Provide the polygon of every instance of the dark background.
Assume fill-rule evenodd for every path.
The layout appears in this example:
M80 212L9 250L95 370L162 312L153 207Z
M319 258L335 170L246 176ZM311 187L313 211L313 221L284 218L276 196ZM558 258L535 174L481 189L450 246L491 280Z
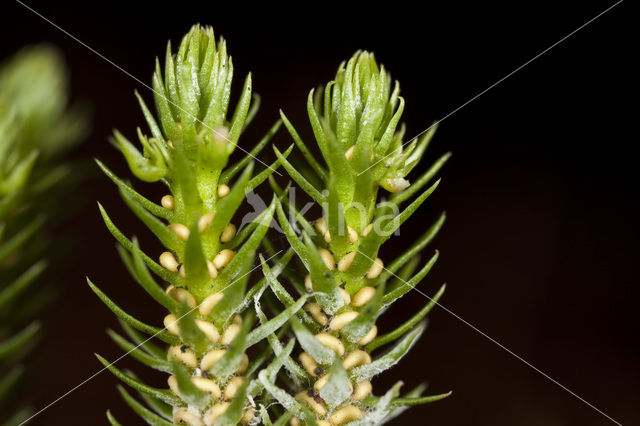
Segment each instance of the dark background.
M449 216L445 228L425 255L438 247L442 258L420 289L432 295L443 281L449 284L441 303L623 424L640 424L639 305L638 166L630 123L631 89L629 64L636 53L630 42L629 3L620 5L441 123L424 165L445 152L454 151L438 191L385 250L388 259L446 210ZM245 139L246 147L277 118L277 108L283 108L305 137L312 140L304 106L308 89L331 79L339 62L360 48L372 50L401 83L409 135L416 134L610 6L612 1L560 5L556 2L454 3L401 4L302 2L289 6L271 2L259 8L246 2L175 2L172 7L153 2L26 2L35 9L143 81L149 82L155 55L163 55L168 38L176 45L192 23L210 24L227 39L236 69L236 88L247 71L254 72L254 88L264 97L262 110ZM448 400L411 409L392 424L469 425L597 425L613 423L440 308L432 310L428 332L401 364L373 384L379 394L401 377L408 389L426 380L431 394L454 390ZM162 311L136 287L117 258L112 239L103 225L94 202L99 198L127 235L138 234L151 253L155 243L129 213L109 180L97 174L86 181L91 193L80 215L59 232L81 236L81 248L65 254L66 272L58 284L64 293L47 317L48 334L33 362L37 371L24 395L38 409L101 369L93 351L115 360L121 353L103 331L117 325L115 318L84 284L87 274L124 308L151 323L158 323ZM130 135L143 120L132 92L136 88L150 101L148 90L17 3L3 1L0 51L2 58L26 44L47 40L62 48L71 70L73 97L93 104L95 130L74 156L81 158L99 157L121 175L128 175L124 162L106 141L114 126ZM38 416L31 424L108 424L104 414L107 407L125 424L142 423L118 397L115 378L105 371ZM390 315L398 322L427 302L420 294L410 293ZM120 367L131 367L158 386L165 382L165 375L151 373L125 358ZM274 142L282 148L291 142L282 130ZM159 199L158 187L142 187Z

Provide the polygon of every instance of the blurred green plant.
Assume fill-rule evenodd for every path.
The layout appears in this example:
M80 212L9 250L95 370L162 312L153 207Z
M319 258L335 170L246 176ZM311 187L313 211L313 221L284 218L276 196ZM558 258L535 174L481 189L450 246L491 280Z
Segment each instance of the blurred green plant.
M48 301L46 289L32 287L47 266L43 257L48 249L53 226L52 217L56 217L55 201L71 168L60 158L86 135L88 128L87 116L77 107L68 107L69 88L66 68L60 53L53 46L39 45L25 48L0 66L0 414L0 421L7 425L18 424L29 415L29 408L15 408L10 400L25 371L22 360L37 341L41 322L32 319Z
M404 125L397 127L404 108L404 100L399 94L399 84L392 85L390 76L369 52L357 52L350 60L340 66L335 78L322 89L310 92L307 101L307 112L322 160L317 159L282 111L281 117L291 136L311 167L312 172L303 174L275 149L278 158L291 177L323 210L323 217L314 221L309 220L291 203L284 207L279 202L276 209L279 222L290 244L307 270L305 279L286 273L287 281L308 301L303 308L309 315L300 319L291 318L292 330L302 350L298 358L304 373L313 379L307 381L293 361L284 365L288 375L299 374L300 384L283 389L274 385L265 372L260 375L264 385L286 410L285 419L291 418L291 424L343 425L375 425L384 423L398 415L409 406L431 402L447 397L449 393L423 397L424 384L400 396L401 381L379 396L373 394L371 379L397 364L415 343L425 329L424 318L444 292L444 285L424 307L395 329L378 336L378 325L381 315L426 276L438 259L438 251L419 269L419 254L433 239L443 224L444 214L406 251L385 266L378 253L381 247L436 189L440 181L431 182L449 157L446 153L411 184L406 178L422 158L436 129L435 125L421 136L406 145L402 143L405 131ZM263 266L269 284L286 308L297 302L272 273L266 262ZM389 198L380 202L379 187L391 192ZM285 194L272 179L272 186L277 195ZM377 349L387 347L386 353L378 354ZM315 186L312 181L321 182L322 186Z
M142 152L117 130L112 141L124 156L133 174L145 182L161 182L169 192L157 204L149 200L99 162L99 166L116 185L125 203L165 247L163 252L150 255L143 253L136 239L129 239L120 231L101 205L100 210L107 227L120 244L119 252L132 277L153 299L167 310L163 328L148 325L128 314L89 280L90 287L120 320L128 339L113 331L108 333L120 348L142 363L168 375L168 389L149 386L98 355L100 362L127 385L140 393L148 408L123 389L119 389L126 403L148 423L153 425L180 424L200 425L250 423L255 419L253 399L264 389L254 375L264 361L269 348L264 339L279 329L304 303L303 299L254 328L251 299L258 296L268 284L264 278L248 287L256 251L270 226L276 206L275 200L250 223L238 232L232 221L246 194L266 180L280 164L280 159L255 175L253 159L260 153L280 126L278 121L249 153L233 164L227 164L244 130L256 114L259 102L252 94L251 74L247 76L234 112L228 120L233 67L224 39L216 43L212 29L195 26L182 40L176 54L168 44L163 74L158 60L153 78L154 97L159 123L139 95L135 93L152 136L137 130ZM275 256L274 275L278 274L293 255L291 250ZM150 271L157 275L169 287L157 283ZM114 416L107 412L110 424L119 424ZM293 146L281 156L286 158Z

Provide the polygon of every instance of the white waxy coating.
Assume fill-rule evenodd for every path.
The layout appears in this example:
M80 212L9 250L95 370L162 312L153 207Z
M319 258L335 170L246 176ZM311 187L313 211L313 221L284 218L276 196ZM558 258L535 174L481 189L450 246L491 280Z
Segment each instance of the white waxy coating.
M168 314L168 315L164 317L163 322L164 325L167 330L172 334L178 336L180 335L180 331L177 318L174 314Z
M172 253L167 251L164 251L159 257L159 261L162 266L167 269L173 272L177 272L178 270L178 263L176 259Z
M349 312L344 312L333 317L329 325L330 329L336 331L341 329L358 316L358 312L354 311L347 311Z
M220 237L220 241L224 243L228 242L232 240L236 234L237 228L236 230L236 226L232 223L228 223L223 230Z
M356 251L353 251L346 254L342 257L338 263L338 270L341 272L345 272L348 270L352 263L356 255Z
M363 346L364 346L370 343L377 335L377 327L378 326L374 325L367 334L360 339L357 343L358 345Z
M371 359L370 355L366 352L361 350L355 350L351 352L343 359L342 364L344 369L348 370L355 367L371 363Z
M335 260L331 252L326 249L322 248L318 248L318 252L323 261L329 270L331 270L335 269Z
M194 351L187 347L183 345L184 346L171 346L168 351L168 357L167 355L168 361L175 360L184 364L192 368L198 367L198 360L196 355Z
M370 268L366 275L366 277L370 279L374 279L378 277L382 271L384 267L384 263L383 262L380 258L376 258Z
M204 232L209 227L212 222L215 215L215 213L213 212L209 212L200 217L200 218L198 222L198 227L200 232Z
M184 241L188 239L190 231L189 231L188 227L183 224L175 223L177 224L172 224L168 225L169 230L170 230L179 238Z
M338 426L352 421L360 419L363 415L362 411L358 407L351 405L347 405L340 408L330 416L330 420L332 425Z
M235 323L231 323L224 331L220 339L220 344L225 346L231 344L236 337L241 331L241 326Z
M359 290L353 297L351 303L352 306L359 307L363 306L372 300L376 292L375 288L367 286Z
M229 249L225 249L221 251L214 257L213 262L214 266L219 270L226 266L233 258L235 255L234 251Z
M204 316L208 316L215 306L224 296L223 292L219 292L211 295L205 298L199 306L199 310L200 314Z
M173 210L175 202L174 201L174 197L171 195L166 195L161 198L161 203L162 207L169 210Z
M326 374L323 376L314 383L313 388L315 391L319 393L322 388L324 387L327 382L329 378L329 374ZM353 392L353 387L350 381L349 383L350 391Z
M345 348L342 342L336 337L326 332L322 332L315 335L316 338L324 345L331 349L335 352L340 356L344 355Z
M228 185L224 184L218 186L217 193L219 198L223 198L230 193L230 189Z
M221 397L221 391L217 383L210 379L203 377L192 377L191 380L197 388L209 394L217 399Z
M220 337L220 335L217 329L213 323L207 321L196 319L195 322L198 327L207 337L211 342L216 343Z

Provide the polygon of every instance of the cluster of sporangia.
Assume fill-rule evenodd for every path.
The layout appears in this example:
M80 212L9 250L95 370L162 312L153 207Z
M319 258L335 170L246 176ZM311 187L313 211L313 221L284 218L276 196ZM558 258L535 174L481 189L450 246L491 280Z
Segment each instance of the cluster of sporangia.
M200 360L193 350L184 345L176 345L169 348L167 356L168 360L175 360L195 370L191 380L196 387L210 395L215 401L209 410L202 416L195 414L187 408L181 407L174 410L173 418L176 423L194 425L202 424L212 425L226 410L245 380L241 375L246 371L249 363L249 357L243 353L241 362L232 378L227 381L222 390L216 382L209 378L207 373L226 353L226 348L234 341L241 329L242 317L237 314L231 323L224 328L221 335L214 323L201 319L196 319L195 323L211 342L221 347L207 352ZM207 297L197 306L194 296L187 290L169 285L165 292L178 302L186 304L191 309L197 309L203 318L207 318L215 306L224 296L223 292L214 293ZM219 270L223 268L231 261L235 254L233 250L223 249L211 260L206 260L209 276L216 279ZM174 255L166 250L159 257L160 264L170 271L179 273L182 278L186 278L183 265L179 265ZM168 314L163 321L165 328L174 335L181 336L177 317L173 314ZM183 224L176 223L167 226L177 237L186 242L189 236L189 229ZM220 237L222 244L232 240L236 233L236 226L230 223L225 226ZM213 219L214 213L210 212L200 217L198 224L199 233L206 231ZM173 195L165 195L161 200L161 205L168 210L173 210L175 203ZM177 395L181 394L175 374L168 377L169 388ZM245 410L241 419L243 424L249 424L254 418L254 410L250 407ZM218 186L217 193L219 200L229 194L230 188L225 184Z
M134 174L145 182L162 182L171 190L158 205L148 200L99 162L100 167L116 183L126 203L166 248L157 263L118 230L101 205L101 212L108 228L120 244L120 255L137 283L169 311L162 330L131 317L89 281L92 289L119 318L134 344L113 332L109 332L118 345L144 364L169 374L169 390L150 387L99 356L100 362L127 384L139 392L151 409L146 408L121 388L125 401L150 425L187 424L193 426L241 424L314 425L379 424L397 415L407 406L429 402L447 396L421 397L422 386L399 398L400 382L382 396L372 396L371 378L391 367L403 357L424 330L421 321L434 304L430 304L393 331L379 337L376 321L383 312L427 274L438 254L416 274L417 256L443 223L441 219L407 251L385 268L377 250L437 187L437 181L399 214L388 214L427 184L445 161L444 157L410 186L405 177L422 157L433 131L404 148L403 129L395 131L404 105L397 85L392 92L389 74L379 68L372 54L358 52L325 88L324 98L309 96L308 110L316 141L328 168L314 158L284 114L255 147L233 165L227 164L243 131L256 113L258 103L251 98L251 79L248 75L232 119L227 119L233 67L223 39L216 43L212 29L195 26L184 38L176 55L168 46L164 75L158 62L152 79L159 122L137 96L152 134L151 138L138 131L143 153L116 131L114 144L121 150ZM274 147L277 161L253 176L253 161L283 122L325 190L321 192L286 159L294 146L282 153ZM323 206L324 216L311 225L299 214L300 234L288 220L283 204L294 213L297 209L270 175L281 165L309 196ZM269 179L276 195L270 205L241 231L231 222L246 193ZM279 256L265 236L275 214L291 248ZM257 249L262 245L273 265L261 257L263 277L247 288ZM309 273L301 280L288 264L295 253ZM385 207L376 203L379 186L393 194ZM371 351L401 338L388 352L372 360ZM138 330L169 344L168 353L139 334ZM385 285L395 272L409 279L406 285ZM297 341L302 349L297 364L290 355ZM153 278L149 269L169 284L165 291ZM264 300L274 318L268 319L259 305ZM256 344L260 354L250 359L246 351ZM287 334L292 338L285 347L279 340ZM108 411L110 424L120 424ZM298 290L300 297L291 296L290 289ZM252 328L254 316L261 324ZM286 287L277 280L286 279Z

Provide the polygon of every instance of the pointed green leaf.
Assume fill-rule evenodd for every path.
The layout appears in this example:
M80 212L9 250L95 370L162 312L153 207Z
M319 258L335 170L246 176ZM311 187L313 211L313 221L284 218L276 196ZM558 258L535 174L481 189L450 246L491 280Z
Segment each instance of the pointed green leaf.
M161 389L152 387L132 378L117 368L111 363L101 356L97 354L95 354L99 361L112 373L127 385L134 389L151 395L169 404L174 406L183 404L181 403L183 402L168 389Z
M372 328L381 312L380 308L381 308L383 298L385 291L385 286L382 282L378 287L374 296L359 312L358 316L343 327L340 331L341 335L345 336L347 340L352 343L356 343L366 335Z
M247 392L249 381L245 379L243 384L238 390L236 396L232 400L230 404L221 416L215 421L215 426L234 426L238 424L243 415L243 410L247 400Z
M301 309L307 298L308 297L304 296L287 308L272 319L255 329L247 336L246 347L249 347L259 342L268 336L268 335L273 333L284 324Z
M342 360L336 356L329 370L328 375L329 375L328 380L319 392L320 396L328 405L331 411L332 410L348 398L351 394L350 383L347 373L342 365Z
M152 426L171 426L175 424L173 422L169 422L162 418L157 415L145 407L133 398L122 386L118 386L118 390L125 401L146 423Z
M439 252L437 250L434 255L417 274L413 275L411 279L385 295L383 299L383 303L386 307L404 295L411 290L429 273L433 266L436 262L439 256Z
M299 172L296 169L274 145L273 149L278 159L282 165L291 177L301 188L305 192L318 203L322 203L324 198L318 189L317 189Z
M110 299L96 286L87 278L88 284L94 292L117 317L137 330L141 331L172 345L176 345L180 344L180 340L177 337L162 329L148 325L140 321L128 314L118 306Z
M176 361L170 363L176 379L179 391L179 395L180 399L197 408L203 410L208 406L211 400L211 396L197 387L191 380L191 374L187 367Z
M164 359L160 359L144 352L137 346L131 343L114 331L109 329L108 328L107 333L115 343L128 354L140 362L156 370L168 373L172 373L171 363Z
M43 261L40 261L34 264L11 283L0 291L0 309L7 308L11 303L13 301L27 289L44 270L47 262Z
M290 320L296 337L302 348L317 362L323 365L331 365L336 355L333 351L319 341L296 317L292 317Z
M210 370L210 373L220 380L223 381L236 371L241 362L246 344L248 332L253 323L253 318L251 314L247 314L243 320L241 330L229 346L227 350L220 360L217 361Z

